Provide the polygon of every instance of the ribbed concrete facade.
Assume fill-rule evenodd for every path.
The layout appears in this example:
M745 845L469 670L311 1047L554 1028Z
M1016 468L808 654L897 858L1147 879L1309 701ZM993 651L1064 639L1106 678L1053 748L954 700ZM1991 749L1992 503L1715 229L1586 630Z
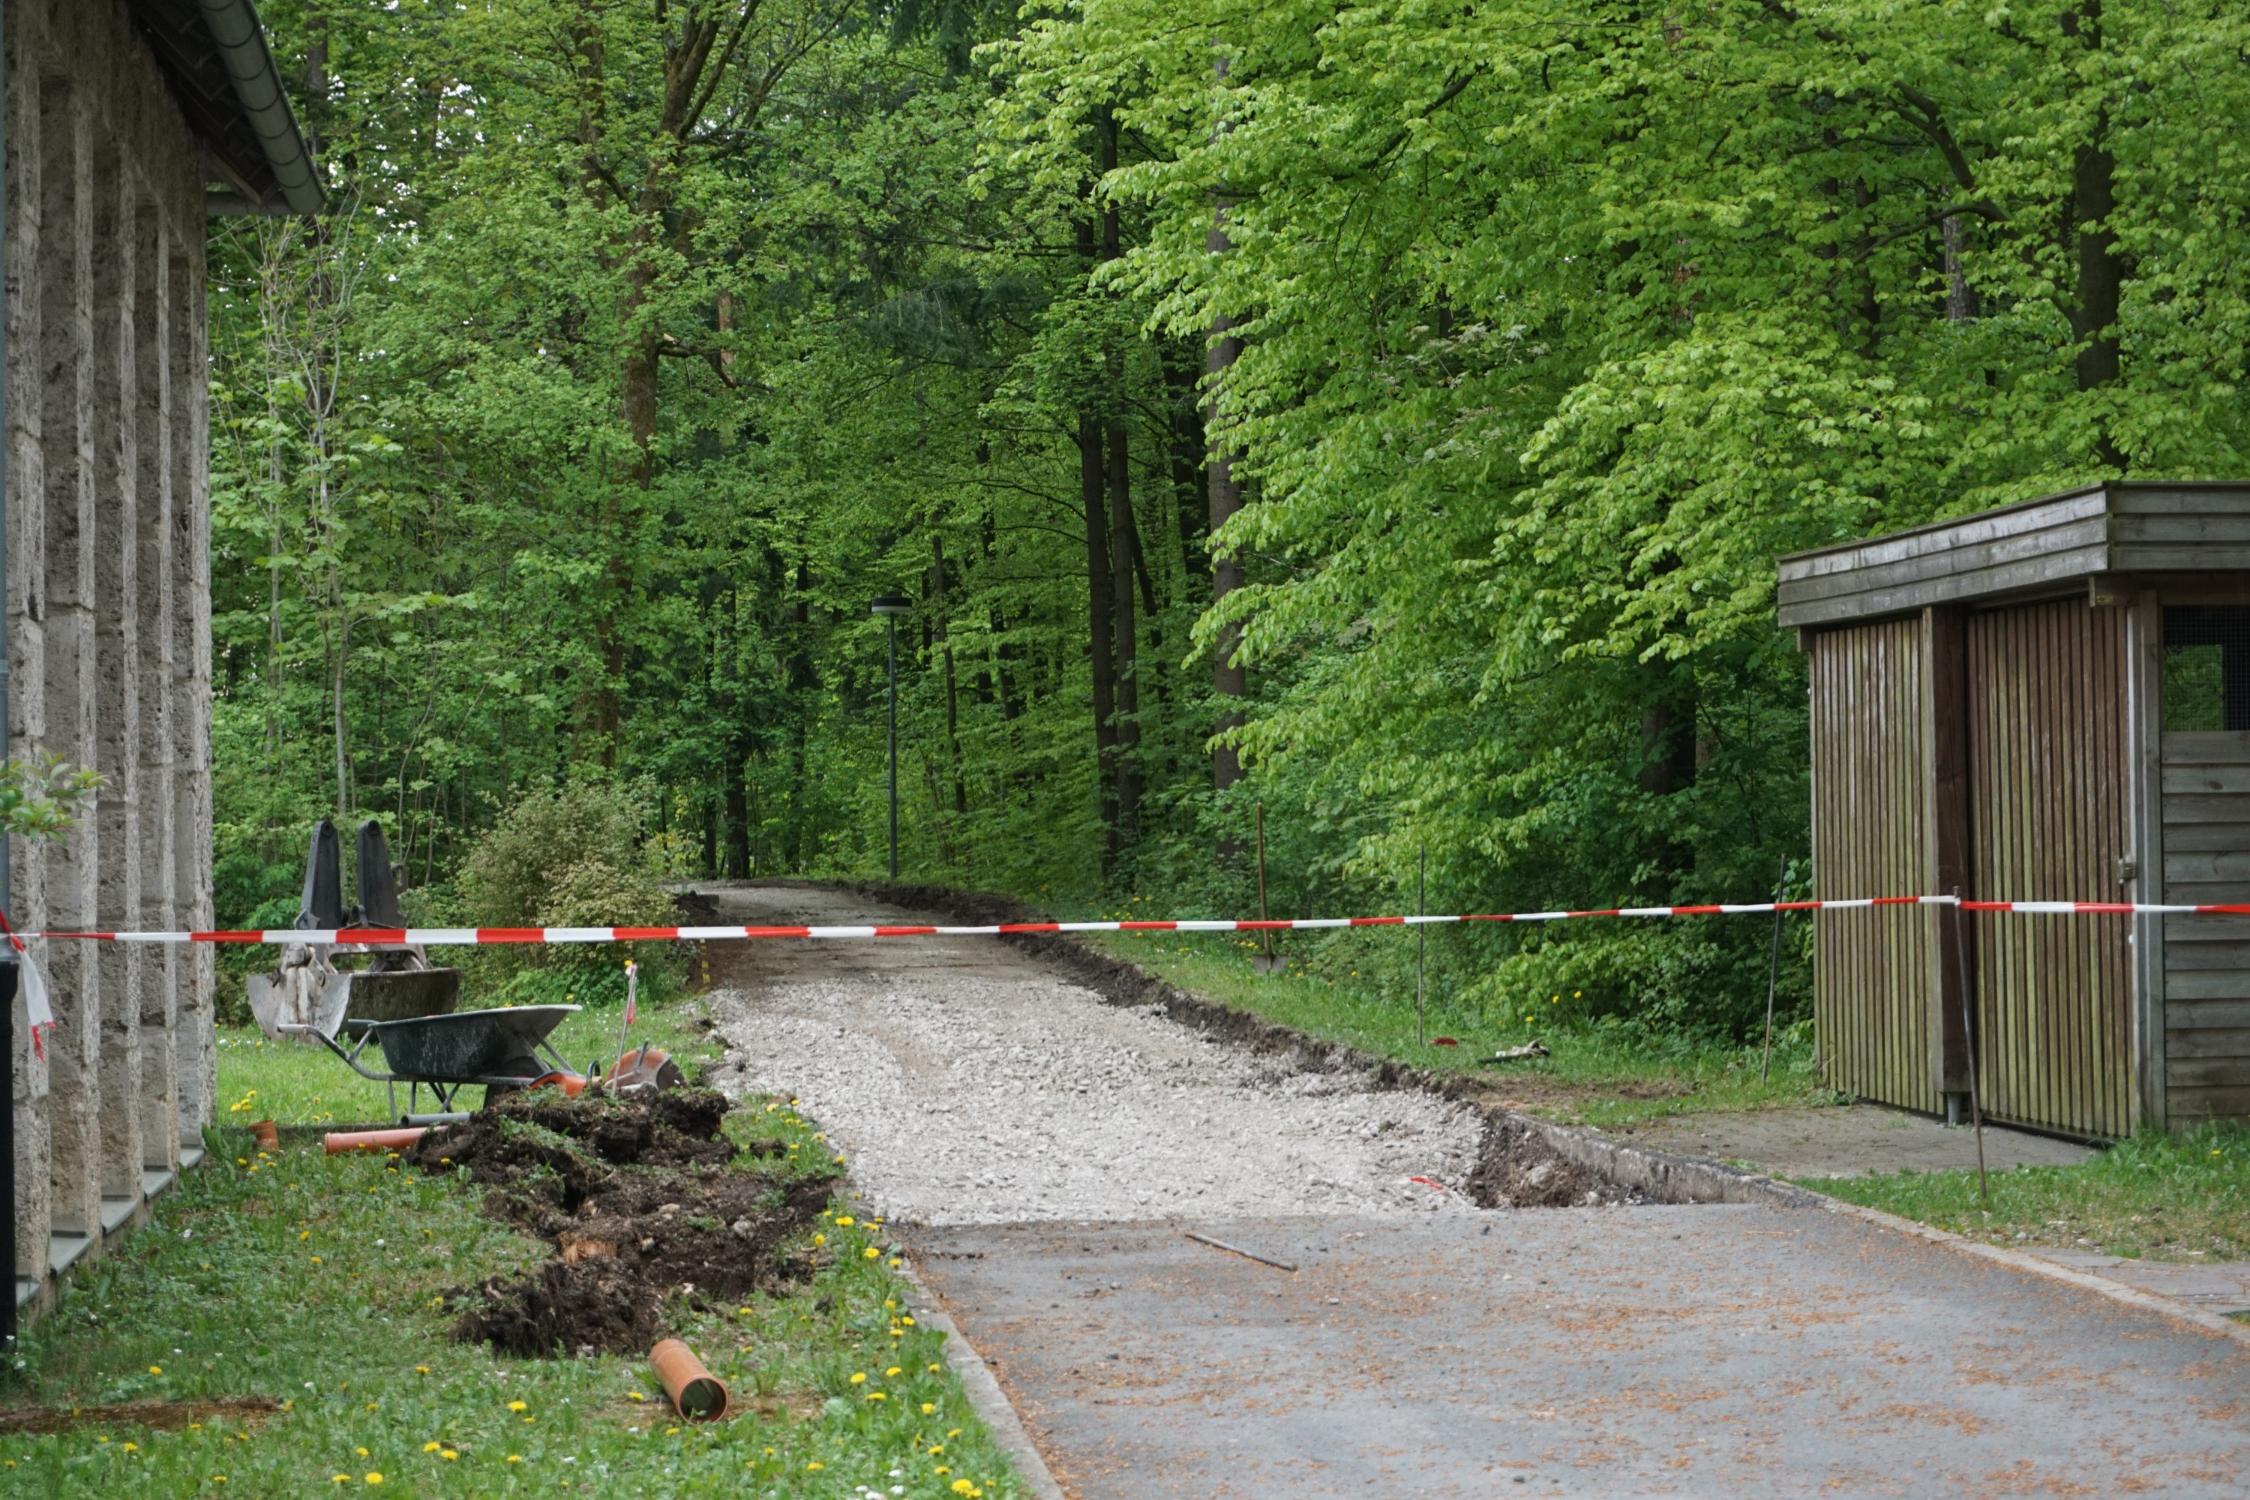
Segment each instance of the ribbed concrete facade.
M12 676L9 753L21 757L51 753L98 768L107 780L92 814L60 840L15 843L7 911L18 927L128 925L173 928L210 926L211 810L204 165L186 124L119 0L7 0L6 13L7 614ZM20 998L16 1016L17 1277L39 1284L127 1219L174 1172L212 1114L215 1064L210 951L141 952L61 944L42 954L57 1017L44 1064L33 1057Z

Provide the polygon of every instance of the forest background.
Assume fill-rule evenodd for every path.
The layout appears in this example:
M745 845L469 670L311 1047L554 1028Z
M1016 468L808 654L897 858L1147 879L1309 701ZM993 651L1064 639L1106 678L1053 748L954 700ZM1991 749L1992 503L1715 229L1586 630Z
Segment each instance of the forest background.
M1805 676L1770 607L1776 555L2097 480L2248 474L2250 11L2222 0L2021 0L1988 6L1617 0L1247 4L1232 0L266 0L261 7L329 181L327 218L229 222L212 245L217 905L221 925L286 925L314 818L380 818L424 916L472 905L576 819L639 830L649 870L676 875L873 875L884 862L884 594L905 594L898 677L904 874L1081 910L1155 900L1167 914L1241 915L1255 900L1248 848L1261 804L1277 915L1400 909L1425 861L1432 910L1744 900L1807 881ZM1588 1011L1678 1033L1739 1036L1764 999L1762 924L1680 923L1446 933L1433 956L1456 1003L1508 1013L1522 994L1576 993ZM630 921L618 883L563 867L517 883L525 921Z

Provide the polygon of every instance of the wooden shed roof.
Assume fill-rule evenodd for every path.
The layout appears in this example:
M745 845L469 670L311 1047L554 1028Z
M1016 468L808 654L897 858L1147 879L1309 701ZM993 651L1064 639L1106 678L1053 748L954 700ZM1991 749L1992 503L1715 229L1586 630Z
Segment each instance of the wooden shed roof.
M2240 573L2250 569L2250 482L2174 482L2093 486L1860 541L1803 552L1780 560L1777 592L1779 624L1810 629L1908 613L1930 606L2068 592L2104 575Z

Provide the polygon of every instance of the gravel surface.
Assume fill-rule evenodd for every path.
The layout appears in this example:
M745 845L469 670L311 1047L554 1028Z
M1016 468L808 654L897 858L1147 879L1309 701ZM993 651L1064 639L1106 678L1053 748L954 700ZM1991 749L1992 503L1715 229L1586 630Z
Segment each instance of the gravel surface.
M729 1092L776 1092L797 1098L847 1156L855 1183L885 1217L928 1224L1161 1219L1219 1214L1476 1213L1462 1198L1408 1180L1418 1175L1458 1184L1473 1167L1481 1126L1473 1111L1415 1091L1369 1091L1355 1076L1309 1072L1214 1042L1152 1010L1120 1010L992 938L853 942L762 941L712 946L714 1013L731 1052L718 1080ZM928 920L837 892L800 888L706 887L726 921L792 923Z

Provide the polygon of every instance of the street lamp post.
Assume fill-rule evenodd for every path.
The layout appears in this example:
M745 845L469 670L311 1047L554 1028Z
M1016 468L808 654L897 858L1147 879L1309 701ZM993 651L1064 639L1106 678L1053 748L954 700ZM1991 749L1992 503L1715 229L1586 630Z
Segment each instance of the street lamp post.
M886 657L888 692L888 823L889 879L895 885L899 879L896 690L896 619L910 612L910 601L899 595L883 595L871 603L871 613L887 619Z

